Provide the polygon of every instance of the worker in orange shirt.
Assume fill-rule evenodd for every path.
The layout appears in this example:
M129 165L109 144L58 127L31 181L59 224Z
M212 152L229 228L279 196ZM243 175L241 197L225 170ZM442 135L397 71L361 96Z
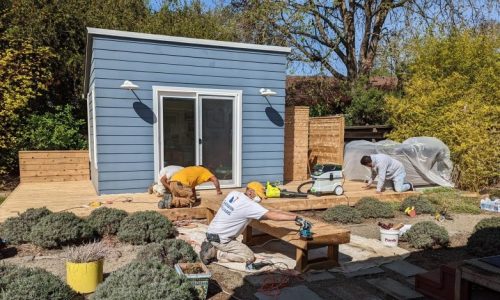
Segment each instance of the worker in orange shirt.
M167 207L190 207L197 201L195 187L209 181L213 183L216 189L217 194L221 195L222 193L219 182L216 176L211 173L208 169L202 166L190 166L179 171L172 176L170 180L169 187L172 194L172 198L169 206L167 202Z

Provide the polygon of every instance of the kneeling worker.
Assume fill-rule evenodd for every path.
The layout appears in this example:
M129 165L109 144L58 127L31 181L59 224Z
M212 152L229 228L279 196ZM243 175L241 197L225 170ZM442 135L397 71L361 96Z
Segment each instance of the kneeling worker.
M413 190L413 186L411 183L405 182L406 174L404 167L401 162L385 154L374 154L367 156L363 156L360 163L365 166L371 168L372 175L366 186L364 188L366 189L370 187L374 180L378 176L376 193L381 193L385 183L386 179L393 181L394 189L397 192L404 192L409 190Z
M153 192L158 196L162 196L168 191L170 191L169 186L171 177L179 171L183 169L183 167L174 165L163 167L159 173L159 182L155 184L154 184L150 187L149 192L151 195Z
M303 221L303 219L294 214L282 211L272 210L266 209L256 202L258 198L265 199L265 190L263 185L258 182L249 182L245 192L233 191L227 195L209 226L206 235L208 239L201 244L200 258L206 265L215 259L221 262L239 262L246 263L247 269L254 269L255 256L250 248L236 239L242 232L252 219L260 220L265 219L280 221Z
M172 194L171 207L186 207L190 206L196 202L196 192L195 190L196 186L200 185L206 182L211 181L215 186L218 195L222 195L219 182L216 176L211 173L207 168L200 166L191 166L181 169L171 177L169 184L169 188Z

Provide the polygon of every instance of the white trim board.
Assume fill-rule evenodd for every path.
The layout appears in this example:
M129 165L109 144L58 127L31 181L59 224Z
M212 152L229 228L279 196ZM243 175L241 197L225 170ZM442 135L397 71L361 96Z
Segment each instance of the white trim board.
M242 179L242 96L243 92L240 90L227 90L217 89L195 88L160 86L153 86L153 111L156 117L157 121L153 126L154 150L154 174L155 182L158 182L158 175L160 170L161 160L160 146L162 143L162 137L160 134L159 129L163 126L161 122L161 117L160 104L162 97L174 95L176 97L182 96L181 94L191 95L190 98L199 99L203 96L225 96L234 97L233 116L233 122L235 137L233 144L235 149L234 150L233 164L234 168L234 183L230 185L221 184L221 187L225 188L240 187ZM199 189L206 189L211 188L210 186L200 186ZM199 118L196 118L196 127L198 127ZM196 130L196 140L198 140L198 130ZM199 147L197 142L195 147ZM198 107L195 108L197 112Z

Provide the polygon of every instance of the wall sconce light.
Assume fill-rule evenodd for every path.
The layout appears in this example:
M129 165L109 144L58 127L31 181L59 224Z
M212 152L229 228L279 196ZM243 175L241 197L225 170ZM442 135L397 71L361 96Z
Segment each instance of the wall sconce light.
M260 91L260 95L265 97L269 96L273 96L277 94L276 92L271 90L272 89L261 88Z
M125 80L121 86L120 87L120 88L125 89L132 91L139 88L139 86L128 80Z

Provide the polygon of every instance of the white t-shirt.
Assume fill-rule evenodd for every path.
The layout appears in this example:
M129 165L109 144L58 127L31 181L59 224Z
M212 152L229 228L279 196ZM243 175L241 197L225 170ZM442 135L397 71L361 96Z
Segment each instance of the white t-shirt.
M244 193L237 191L232 191L226 196L213 220L208 227L207 232L209 233L218 234L222 243L224 243L239 236L244 229L252 219L259 219L269 211L248 197Z
M170 179L174 174L183 169L184 168L180 166L170 165L171 166L164 167L159 173L158 182L164 176L166 176L167 179Z

